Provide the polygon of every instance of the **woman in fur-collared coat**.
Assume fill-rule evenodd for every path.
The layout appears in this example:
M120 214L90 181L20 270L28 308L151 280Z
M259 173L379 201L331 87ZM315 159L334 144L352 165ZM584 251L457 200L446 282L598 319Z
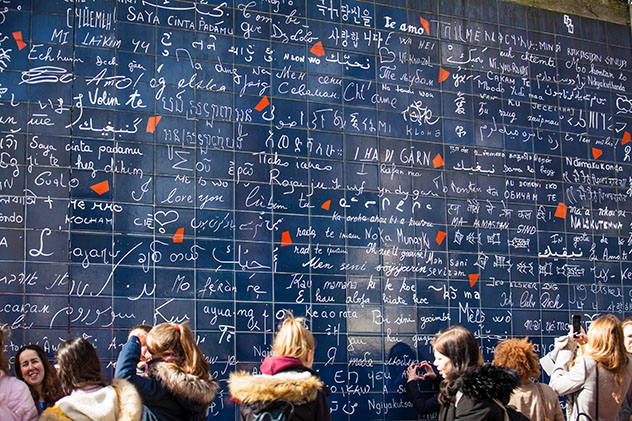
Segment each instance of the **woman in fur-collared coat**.
M130 331L129 337L120 354L116 366L115 377L126 379L136 387L142 399L145 408L143 420L152 421L199 421L206 420L209 407L215 398L219 385L210 373L209 365L196 344L193 334L187 324L164 323L153 327L148 334L139 329ZM145 376L138 375L136 370L140 359L141 347L144 343L149 357L147 364Z
M519 384L518 376L515 371L487 364L482 364L482 356L477 342L472 333L464 327L458 326L452 326L437 335L433 341L433 348L435 357L434 364L443 378L440 388L439 401L441 405L438 420L443 421L461 420L466 421L505 421L505 408L513 391Z
M115 380L108 386L101 372L101 366L95 349L88 341L82 338L73 338L63 343L57 352L57 359L59 366L59 375L62 385L71 394L58 400L55 404L44 411L39 419L41 421L90 421L94 420L105 421L141 421L143 409L140 397L133 385L124 380Z
M252 421L258 414L280 410L284 411L287 420L300 421L327 421L331 419L327 398L329 390L319 378L316 372L311 369L313 363L315 343L312 334L305 326L305 318L295 318L288 312L289 316L284 319L280 326L272 346L272 356L265 359L260 367L262 375L253 375L246 372L231 373L229 387L232 398L240 404L241 421Z

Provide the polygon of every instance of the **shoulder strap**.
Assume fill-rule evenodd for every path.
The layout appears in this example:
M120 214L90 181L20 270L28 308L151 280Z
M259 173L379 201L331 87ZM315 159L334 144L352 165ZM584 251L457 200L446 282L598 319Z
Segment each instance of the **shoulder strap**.
M550 421L549 417L548 417L546 401L544 397L544 395L541 386L539 382L535 382L536 385L541 399L543 410L545 418L545 421Z
M596 404L596 410L595 419L599 420L599 387L600 389L599 380L599 363L596 361L596 401L595 406Z
M278 402L282 402L284 404L272 410L267 410L263 411L256 415L253 421L283 421L287 420L292 419L295 411L295 408L293 403L284 399L279 399Z
M509 421L509 416L508 412L506 408L498 399L494 398L491 399L495 402L496 406L497 405L503 410L504 414L504 421Z

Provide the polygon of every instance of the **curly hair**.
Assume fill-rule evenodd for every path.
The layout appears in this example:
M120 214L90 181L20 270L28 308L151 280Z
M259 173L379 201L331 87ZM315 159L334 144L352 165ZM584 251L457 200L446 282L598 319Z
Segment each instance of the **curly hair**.
M533 344L526 337L521 339L515 338L506 340L499 342L494 351L494 359L492 363L497 366L514 369L519 373L523 382L527 381L531 377L536 378L540 376L539 359L534 350Z

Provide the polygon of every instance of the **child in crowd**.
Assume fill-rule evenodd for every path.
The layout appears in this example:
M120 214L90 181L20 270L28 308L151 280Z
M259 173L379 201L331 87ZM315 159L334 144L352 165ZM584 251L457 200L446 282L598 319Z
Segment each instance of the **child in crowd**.
M163 323L154 327L147 333L141 329L133 329L119 356L116 366L115 378L125 378L136 386L145 407L145 419L167 421L200 421L206 419L209 405L214 401L219 385L217 381L212 377L208 363L199 349L192 332L187 324ZM144 344L147 348L147 353L151 357L147 362L145 376L139 376L136 371L141 358L141 348Z
M539 359L533 349L533 344L526 338L521 339L515 338L499 342L494 351L494 359L492 364L516 370L519 374L521 382L519 387L514 390L509 403L531 420L564 421L564 415L559 400L558 394L547 385L534 382L530 378L536 378L540 376Z
M4 334L3 329L0 329L0 412L4 421L33 421L37 419L38 415L36 407L26 384L15 378L9 376L9 362L4 352Z
M29 388L39 415L47 408L55 404L55 402L64 396L63 390L57 374L40 346L33 344L21 347L18 351L15 357L14 371L17 378L25 382Z
M57 361L59 368L59 376L62 385L69 395L58 400L55 405L45 410L40 418L40 421L66 420L81 421L138 421L142 420L143 410L141 400L134 386L123 380L114 380L109 387L101 371L101 365L95 349L88 341L82 338L73 338L62 343L56 354Z
M323 421L332 420L327 400L329 390L318 377L317 373L311 369L314 359L315 342L312 333L306 328L304 317L295 318L289 310L280 325L272 346L272 356L265 358L260 367L262 375L252 375L246 372L238 372L230 374L229 387L232 398L240 404L241 420L252 421L257 415L270 416L284 411L287 420L314 420Z

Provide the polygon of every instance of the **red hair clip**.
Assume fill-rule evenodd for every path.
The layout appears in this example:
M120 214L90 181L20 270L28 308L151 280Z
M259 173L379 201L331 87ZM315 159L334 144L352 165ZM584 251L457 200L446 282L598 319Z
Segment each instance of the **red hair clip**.
M179 332L180 330L180 326L177 324L176 323L174 329Z

